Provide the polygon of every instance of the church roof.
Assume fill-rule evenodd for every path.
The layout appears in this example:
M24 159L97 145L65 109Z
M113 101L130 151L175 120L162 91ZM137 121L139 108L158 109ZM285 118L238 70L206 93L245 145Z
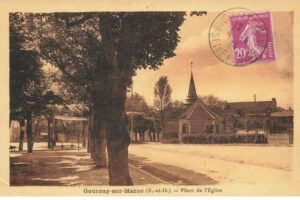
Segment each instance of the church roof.
M188 104L190 104L194 102L194 101L198 99L197 92L196 94L196 89L193 76L193 73L191 72L190 82L189 84L189 88L188 95L186 100Z
M217 120L222 118L215 113L207 106L204 103L201 99L198 99L198 100L194 102L180 118L180 119L197 120Z

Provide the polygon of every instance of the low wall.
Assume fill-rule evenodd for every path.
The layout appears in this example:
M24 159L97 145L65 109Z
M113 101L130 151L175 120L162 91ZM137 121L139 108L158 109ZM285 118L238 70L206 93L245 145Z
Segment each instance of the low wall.
M226 134L227 135L215 134L201 134L197 135L193 135L183 136L182 139L182 143L191 144L219 144L238 143L250 143L263 144L268 143L268 139L267 139L266 135L260 135L262 134L256 135L252 134L246 135Z
M285 145L292 144L293 142L293 140L292 135L286 134L268 134L268 142L269 144L280 145Z

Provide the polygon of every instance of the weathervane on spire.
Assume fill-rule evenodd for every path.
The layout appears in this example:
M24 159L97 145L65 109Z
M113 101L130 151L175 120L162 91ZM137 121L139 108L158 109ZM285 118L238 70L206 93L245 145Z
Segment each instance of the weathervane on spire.
M191 66L191 72L193 68L193 62L192 61L190 62Z

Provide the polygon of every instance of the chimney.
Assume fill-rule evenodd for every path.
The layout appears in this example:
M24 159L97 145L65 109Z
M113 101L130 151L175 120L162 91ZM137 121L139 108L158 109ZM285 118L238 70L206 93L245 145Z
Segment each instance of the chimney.
M276 98L272 98L272 112L276 111L277 109L277 103Z

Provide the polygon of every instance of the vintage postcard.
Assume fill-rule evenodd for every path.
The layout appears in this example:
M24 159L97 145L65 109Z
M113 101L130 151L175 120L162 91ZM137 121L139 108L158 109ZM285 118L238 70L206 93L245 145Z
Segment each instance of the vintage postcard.
M300 168L299 107L300 97L298 92L300 85L299 63L300 3L296 1L196 1L71 1L4 1L0 5L1 120L0 127L2 137L0 141L0 195L96 195L100 196L125 195L162 196L203 195L207 196L224 195L300 195Z

